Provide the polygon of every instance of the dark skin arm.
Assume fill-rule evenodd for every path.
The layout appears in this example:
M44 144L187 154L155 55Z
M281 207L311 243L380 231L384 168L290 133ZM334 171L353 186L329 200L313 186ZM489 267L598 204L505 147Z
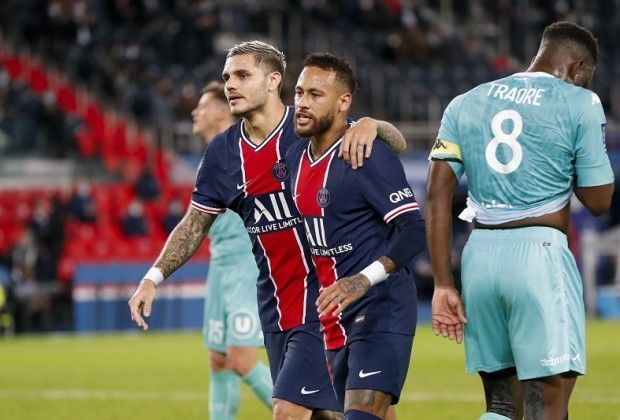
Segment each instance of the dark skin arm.
M464 307L459 294L454 285L450 263L450 253L452 226L452 196L458 184L458 180L448 163L440 161L431 161L426 190L426 209L425 213L427 240L434 276L434 282L435 288L432 303L432 328L434 333L461 343L463 336L463 326L467 321L464 314Z
M165 278L169 276L186 262L198 249L202 243L215 219L216 215L205 213L190 207L187 213L171 233L154 265L161 271ZM132 321L146 332L148 325L143 318L150 316L152 305L156 295L156 286L151 279L143 278L128 304L130 308Z
M575 189L575 193L580 202L588 209L593 216L600 216L609 210L614 190L614 184L606 184L606 185L591 187L578 187Z

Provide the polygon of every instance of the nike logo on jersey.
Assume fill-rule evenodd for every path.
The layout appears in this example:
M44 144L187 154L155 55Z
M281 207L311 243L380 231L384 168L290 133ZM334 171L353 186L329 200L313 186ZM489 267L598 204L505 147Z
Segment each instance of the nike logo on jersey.
M306 395L313 394L319 392L320 389L312 390L306 390L305 385L301 390L301 394Z
M363 369L359 371L359 376L360 378L364 378L381 373L382 372L381 370L377 371L368 372L364 372Z
M251 181L252 180L248 180L248 181L242 184L237 184L236 187L238 190L241 190L245 188L245 186L247 186Z

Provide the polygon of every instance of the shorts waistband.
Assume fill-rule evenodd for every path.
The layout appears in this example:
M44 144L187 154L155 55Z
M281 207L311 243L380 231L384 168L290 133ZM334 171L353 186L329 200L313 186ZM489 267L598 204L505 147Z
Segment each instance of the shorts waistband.
M530 241L534 240L551 241L567 246L567 236L561 231L553 227L539 226L528 226L526 227L520 227L504 229L495 229L477 228L472 231L471 236L472 239L488 241L516 242L519 241Z

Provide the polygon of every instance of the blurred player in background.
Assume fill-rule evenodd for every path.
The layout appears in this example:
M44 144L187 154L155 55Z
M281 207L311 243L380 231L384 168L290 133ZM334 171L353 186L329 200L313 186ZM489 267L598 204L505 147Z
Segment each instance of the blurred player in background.
M263 345L263 337L258 314L256 295L256 282L259 273L252 252L252 244L240 217L232 211L228 210L217 218L209 231L211 256L206 291L203 332L206 346L210 352L209 418L227 420L235 418L239 405L239 377L248 384L262 402L271 408L272 383L268 367L258 360L258 347ZM222 83L213 81L204 88L198 104L192 113L194 134L200 135L207 145L219 133L224 131L234 123L227 101Z
M217 216L229 208L240 214L252 239L254 255L259 268L258 293L259 312L273 381L273 415L275 419L309 419L313 413L322 418L337 418L339 408L329 378L323 352L323 340L315 307L319 289L316 277L304 249L306 239L301 222L291 197L286 190L290 173L283 160L287 148L298 141L293 129L293 110L282 103L280 93L285 67L285 56L274 47L261 41L250 41L235 46L229 51L223 71L226 93L232 115L242 118L227 130L216 136L204 153L200 166L190 208L184 218L170 236L162 252L139 286L129 303L133 320L141 329L149 328L141 315L148 316L156 293L156 286L188 260L198 248ZM406 144L402 135L390 124L365 118L348 131L347 146L343 152L352 158L365 156L378 133L396 149L402 150Z
M581 279L566 240L570 213L569 202L573 192L594 216L608 211L613 190L613 175L605 148L605 116L598 96L587 88L598 60L597 42L589 31L573 23L559 22L546 27L537 54L527 71L479 86L453 100L445 111L436 142L430 155L432 159L427 186L427 208L428 238L435 279L435 290L432 304L434 333L460 342L464 331L467 371L481 374L488 410L480 419L525 418L529 420L566 418L569 399L578 375L586 373L585 317ZM474 222L474 229L462 255L463 301L454 287L450 271L451 197L463 172L467 176L469 191L468 206L460 217Z
M384 419L390 406L398 402L409 365L417 315L416 292L411 261L425 246L424 222L398 157L384 142L377 141L372 155L360 169L354 170L345 162L336 157L344 133L349 127L347 116L357 84L354 72L345 61L331 54L311 54L306 59L295 89L295 132L304 139L288 149L287 160L292 172L291 189L296 206L302 215L313 263L321 284L321 292L318 305L331 377L340 403L344 408L345 420Z

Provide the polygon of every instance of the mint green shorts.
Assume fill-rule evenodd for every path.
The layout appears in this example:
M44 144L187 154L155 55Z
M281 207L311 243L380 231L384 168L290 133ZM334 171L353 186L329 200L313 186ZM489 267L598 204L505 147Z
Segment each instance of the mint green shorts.
M209 266L207 280L203 330L204 341L207 348L222 353L226 353L226 349L231 346L248 347L264 346L263 336L258 315L256 283L259 274L253 256L250 254L226 258L225 260L213 261Z
M585 335L585 314L581 279L572 254L568 248L566 235L556 229L544 227L526 227L515 229L500 229L494 230L474 229L463 251L462 260L462 295L468 321L465 328L466 367L468 372L492 372L511 367L516 367L518 378L522 380L550 376L570 371L586 374Z

